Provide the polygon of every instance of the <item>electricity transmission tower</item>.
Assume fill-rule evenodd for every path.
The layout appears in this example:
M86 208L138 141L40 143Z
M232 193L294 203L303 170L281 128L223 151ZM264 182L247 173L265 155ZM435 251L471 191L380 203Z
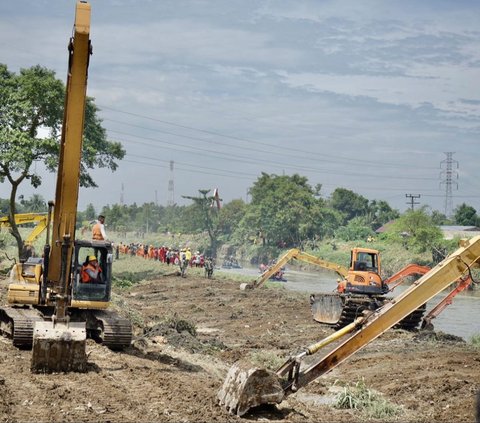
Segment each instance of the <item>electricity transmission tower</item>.
M446 156L447 156L445 160L441 161L440 166L442 170L440 173L440 178L442 179L440 183L440 187L445 186L445 192L444 213L446 217L451 217L453 209L452 188L455 184L455 186L458 191L458 182L454 181L458 179L458 174L455 169L458 169L459 165L458 161L454 160L453 157L454 152L445 152Z

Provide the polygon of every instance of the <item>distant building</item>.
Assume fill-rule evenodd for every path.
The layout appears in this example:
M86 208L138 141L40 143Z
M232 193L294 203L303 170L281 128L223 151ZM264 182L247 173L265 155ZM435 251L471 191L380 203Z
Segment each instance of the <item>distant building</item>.
M444 239L452 239L457 237L460 238L471 238L475 236L480 235L480 227L476 226L469 226L447 225L442 225L438 227L440 228L444 235Z
M395 220L391 220L375 230L376 233L379 234L383 233L388 230L389 226L395 222Z

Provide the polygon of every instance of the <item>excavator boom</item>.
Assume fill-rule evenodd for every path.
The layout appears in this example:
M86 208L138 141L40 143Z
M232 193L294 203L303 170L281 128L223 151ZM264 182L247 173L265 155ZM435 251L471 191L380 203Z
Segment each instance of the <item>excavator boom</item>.
M78 196L86 98L87 75L91 46L89 37L90 29L90 5L84 1L77 2L73 35L68 46L69 58L65 105L56 188L52 235L52 244L47 266L45 268L46 279L43 283L48 285L55 296L55 311L51 322L35 322L33 337L33 349L31 369L36 372L69 371L86 371L86 328L83 322L69 322L67 311L69 304L69 289L71 285L71 266L74 247Z
M22 213L14 215L15 223L17 225L32 223L36 223L36 225L32 231L25 240L25 244L30 245L34 243L38 238L45 230L47 226L48 217L46 213ZM8 216L0 217L0 227L8 228L11 226L10 221Z
M430 271L417 280L404 292L375 311L368 313L348 328L354 331L342 343L315 363L301 371L301 361L307 353L301 354L289 359L276 373L266 371L265 377L261 377L260 369L247 369L244 365L240 367L233 365L218 395L219 402L223 405L232 413L242 415L248 411L250 403L256 405L281 402L284 397L305 386L320 376L330 371L362 348L367 345L436 295L440 293L468 271L474 266L478 266L480 259L480 235L464 244ZM288 368L287 380L282 378Z
M247 285L243 285L243 288L257 288L262 285L272 276L278 272L286 263L293 259L301 260L305 262L317 265L321 267L335 271L340 277L346 277L349 270L335 263L329 262L307 253L303 252L298 249L289 249L284 255L279 258L275 264L271 266L256 280L251 284Z

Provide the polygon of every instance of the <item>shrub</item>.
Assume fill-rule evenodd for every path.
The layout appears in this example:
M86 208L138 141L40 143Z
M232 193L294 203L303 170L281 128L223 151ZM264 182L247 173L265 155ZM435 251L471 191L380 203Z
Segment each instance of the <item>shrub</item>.
M480 334L475 334L477 335L473 335L470 339L470 343L476 348L480 349Z
M367 388L363 380L352 385L348 384L344 387L343 391L338 394L335 407L341 409L353 409L358 410L366 414L368 418L383 419L397 415L401 412L401 407L395 405L389 402L378 393Z

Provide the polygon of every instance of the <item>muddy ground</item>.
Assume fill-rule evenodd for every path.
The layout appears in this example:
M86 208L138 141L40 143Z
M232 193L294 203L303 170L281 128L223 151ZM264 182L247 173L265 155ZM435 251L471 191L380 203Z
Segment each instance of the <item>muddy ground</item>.
M215 421L344 422L366 421L369 417L360 411L335 409L332 404L333 396L344 384L362 382L370 389L377 391L401 409L389 420L415 422L474 422L474 396L480 385L480 350L445 334L422 336L398 330L391 330L332 371L276 406L265 407L248 414L241 419L230 415L216 403L216 395L230 366L235 360L247 357L275 365L291 353L333 332L330 328L314 322L311 318L307 296L280 289L264 288L249 292L239 291L239 282L212 280L190 276L184 278L169 276L146 282L115 294L115 303L121 313L130 317L134 323L135 337L132 347L120 354L88 340L89 371L84 374L31 374L29 370L31 352L15 349L7 338L0 338L0 420L12 422L36 421L179 422ZM5 302L5 282L3 280L1 302Z

